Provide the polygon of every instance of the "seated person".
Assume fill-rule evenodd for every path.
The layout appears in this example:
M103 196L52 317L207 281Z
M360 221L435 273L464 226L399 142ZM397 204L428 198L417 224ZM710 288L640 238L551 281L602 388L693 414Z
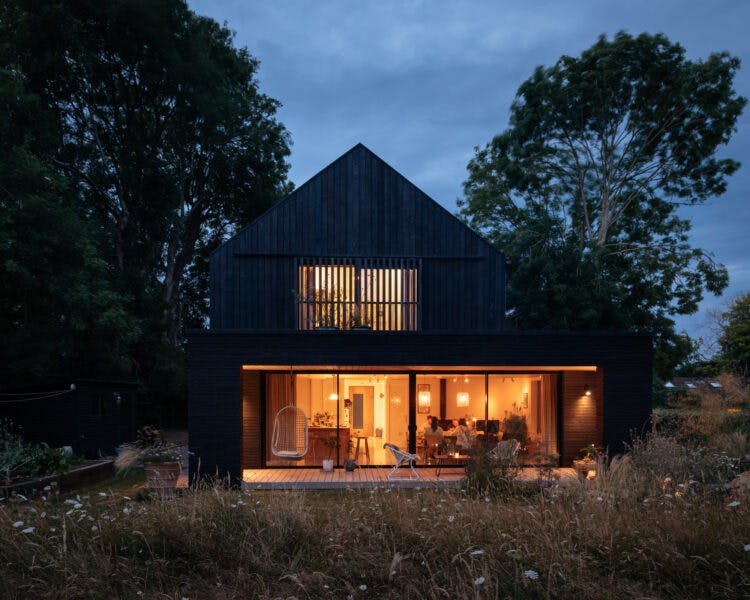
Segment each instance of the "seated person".
M457 435L457 430L459 426L459 419L452 419L452 420L444 422L447 426L449 423L449 428L446 432L445 430L445 435Z
M465 418L458 419L458 424L453 434L456 436L456 445L460 450L465 451L471 449L473 443L471 431L468 427Z
M431 417L430 427L424 430L426 448L428 457L434 456L438 449L443 439L444 434L443 430L439 425L437 417Z

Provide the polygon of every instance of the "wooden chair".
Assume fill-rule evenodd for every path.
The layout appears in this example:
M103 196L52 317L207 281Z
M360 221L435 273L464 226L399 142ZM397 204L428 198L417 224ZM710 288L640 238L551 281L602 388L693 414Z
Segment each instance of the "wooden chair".
M413 464L421 458L418 455L409 453L402 450L395 445L390 443L385 443L383 448L390 451L396 463L392 469L387 473L387 479L391 480L399 468L403 465L408 464L411 469L411 475L407 479L421 479Z
M436 435L425 432L424 439L425 437L425 462L429 458L433 456L437 453L441 442L443 441L444 437L443 435Z

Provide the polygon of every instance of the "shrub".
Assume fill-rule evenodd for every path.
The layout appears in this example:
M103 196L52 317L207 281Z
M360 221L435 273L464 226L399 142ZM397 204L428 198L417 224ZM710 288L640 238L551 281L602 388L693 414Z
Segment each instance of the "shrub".
M636 469L640 470L653 481L662 481L668 478L683 482L693 481L704 484L721 484L727 482L737 475L737 464L728 455L709 448L692 445L673 437L665 436L655 433L651 433L640 439L636 439L630 449L628 456Z
M0 476L3 484L9 484L15 481L66 472L69 468L70 462L61 449L50 448L47 444L25 444L20 432L11 421L3 419L0 423Z
M473 454L466 466L466 475L462 483L462 489L472 497L495 497L510 493L518 488L516 481L519 470L515 462L499 460L492 455L485 446L479 446Z

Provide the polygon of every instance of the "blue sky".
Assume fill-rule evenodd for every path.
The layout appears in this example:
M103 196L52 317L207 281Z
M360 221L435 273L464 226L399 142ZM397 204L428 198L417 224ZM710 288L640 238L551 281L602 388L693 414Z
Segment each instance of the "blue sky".
M663 33L685 47L689 58L705 57L712 52L726 50L744 61L734 85L739 94L750 98L750 38L745 31L750 20L750 0L577 1L384 1L250 2L246 0L188 0L192 10L225 23L236 33L235 44L246 47L261 62L259 77L262 91L284 103L278 116L292 134L291 177L297 186L358 142L362 142L453 213L474 147L483 145L507 126L510 106L518 87L538 65L551 65L563 54L576 55L592 45L600 33L611 35L617 31ZM692 244L710 252L730 270L730 285L722 298L706 297L698 315L677 318L678 327L695 336L709 336L706 313L750 288L750 109L746 109L731 143L720 151L744 164L731 180L726 195L684 212L693 220Z

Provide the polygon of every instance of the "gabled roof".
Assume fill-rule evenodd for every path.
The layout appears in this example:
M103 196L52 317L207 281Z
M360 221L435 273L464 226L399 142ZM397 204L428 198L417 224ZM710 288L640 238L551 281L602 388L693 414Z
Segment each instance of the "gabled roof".
M361 142L327 166L239 232L227 242L233 253L269 253L323 256L485 256L496 251L480 236L366 147Z

